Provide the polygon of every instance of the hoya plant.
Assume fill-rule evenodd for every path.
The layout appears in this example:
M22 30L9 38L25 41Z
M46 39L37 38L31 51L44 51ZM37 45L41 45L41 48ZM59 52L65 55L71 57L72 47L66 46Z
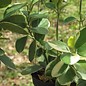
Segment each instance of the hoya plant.
M51 1L46 0L42 1L43 0L26 0L25 2L21 3L10 3L12 2L11 0L7 0L7 1L2 0L0 1L1 3L0 8L5 8L4 15L3 13L3 17L0 21L0 30L8 30L17 34L22 34L22 37L17 39L15 45L15 47L18 53L21 53L24 49L27 43L28 45L28 50L27 48L28 54L28 60L33 64L29 66L26 66L26 68L22 70L21 69L21 74L23 74L23 75L36 73L43 72L42 75L44 76L40 76L40 74L38 74L40 80L44 80L44 82L54 80L55 86L71 86L75 82L77 86L85 86L86 74L86 66L85 68L86 63L85 59L86 55L86 32L86 28L84 25L83 27L82 8L82 0L78 0L80 1L79 5L79 16L80 18L78 19L74 17L68 17L62 22L66 24L72 21L78 21L79 25L79 28L77 34L73 36L70 36L66 44L65 42L59 40L59 37L58 32L59 28L60 16L63 11L63 10L68 4L66 0L49 0ZM51 41L47 41L45 40L46 36L48 33L50 25L49 18L48 16L51 11L52 10L56 15L56 20L57 18L56 25L56 29L55 33L56 39ZM0 52L1 54L0 56L0 60L6 64L8 66L14 69L16 69L14 65L10 60L5 54L3 50L1 48ZM50 10L47 12L46 10L42 10L42 6ZM28 44L28 40L31 40L30 44Z

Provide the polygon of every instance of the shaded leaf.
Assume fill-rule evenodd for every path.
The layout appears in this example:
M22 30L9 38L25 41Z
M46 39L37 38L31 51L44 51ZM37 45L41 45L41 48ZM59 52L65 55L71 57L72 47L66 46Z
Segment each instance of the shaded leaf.
M1 56L0 55L0 60L7 66L13 69L15 69L15 66L10 58L5 55Z
M67 24L76 20L76 18L71 16L69 17L68 17L62 22L65 24Z
M23 51L26 44L27 38L27 36L23 37L19 39L16 41L16 45L15 46L18 53L22 52Z
M55 4L51 2L49 2L45 4L47 8L51 9L52 10L56 9L55 8Z
M26 21L24 16L22 15L13 15L9 17L8 17L1 21L4 22L10 22L18 25L24 28L26 27Z
M28 67L23 70L22 70L21 74L26 75L27 74L31 74L36 72L42 68L40 65L38 65L34 64L34 65Z
M0 56L4 55L5 54L4 49L3 51L0 47Z
M9 3L10 5L12 0L0 0L0 8L3 8L9 5Z
M30 45L29 50L29 59L31 62L34 58L36 51L36 41L34 39Z
M21 27L15 24L8 22L1 22L0 25L1 28L5 30L9 30L16 33L23 34L27 35L28 33Z
M8 17L12 15L14 13L19 10L27 4L28 3L24 3L22 4L14 4L9 7L5 10L4 17Z

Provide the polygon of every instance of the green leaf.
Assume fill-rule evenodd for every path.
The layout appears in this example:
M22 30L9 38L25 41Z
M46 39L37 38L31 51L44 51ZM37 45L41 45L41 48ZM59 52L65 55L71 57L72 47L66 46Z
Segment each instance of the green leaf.
M27 74L31 74L40 70L42 67L39 65L34 64L34 65L28 67L24 69L21 73L21 74L26 75Z
M78 82L77 86L86 86L86 80L84 80L80 79Z
M51 41L47 43L54 49L62 52L70 52L68 47L64 42L58 41Z
M26 27L26 21L24 16L22 15L13 15L9 17L8 17L1 21L4 22L10 22L18 25L24 28Z
M84 43L84 44L80 46L77 50L77 53L81 56L86 57L86 43Z
M55 4L51 2L49 2L45 4L47 8L52 9L50 10L55 10Z
M76 18L71 16L69 17L68 17L62 22L65 24L71 23L72 22L76 20Z
M61 61L59 62L53 67L52 71L51 75L52 73L52 77L57 77L63 74L66 70L68 66L69 65L65 64Z
M4 49L3 51L0 47L0 56L4 55L5 54Z
M78 73L79 75L80 73L81 78L85 80L86 80L86 61L84 60L82 60L80 61L74 65Z
M33 20L34 19L47 18L48 17L48 13L46 12L38 12L40 13L36 13L30 14L30 16Z
M31 62L34 58L36 51L36 41L34 39L30 45L29 50L29 59Z
M86 28L85 28L81 30L78 38L75 44L75 47L78 48L84 44L85 42L86 44L86 37L85 39L86 35Z
M45 35L43 34L34 33L34 36L37 41L40 41L44 39Z
M51 73L53 68L58 62L58 58L56 58L56 59L52 61L46 66L45 73L47 76L51 76Z
M48 19L44 19L44 17L40 22L38 26L36 27L31 28L32 32L38 33L41 34L47 34L48 33L48 29L50 25L50 21L49 23Z
M67 69L62 75L57 78L58 82L62 85L67 85L71 83L74 79L76 75L76 74L72 67L68 68Z
M8 17L15 13L15 12L19 10L27 4L28 3L24 3L22 4L14 4L9 7L5 10L4 17Z
M10 3L11 5L12 0L0 0L0 8L3 8L9 5Z
M80 56L78 54L72 55L71 53L68 53L64 54L60 57L61 59L64 63L72 65L76 63L80 60Z
M27 35L28 33L21 27L15 24L8 22L1 22L0 25L1 28L5 30L9 30L16 33Z
M48 30L42 27L34 27L36 28L31 28L32 32L40 34L47 34L48 32Z
M16 45L15 46L18 53L21 53L23 51L26 44L27 38L27 36L25 36L21 38L16 41Z
M1 56L0 55L0 60L7 66L13 69L15 69L15 66L10 58L5 55Z
M75 46L75 40L76 40L75 36L70 36L67 43L70 48L74 48Z

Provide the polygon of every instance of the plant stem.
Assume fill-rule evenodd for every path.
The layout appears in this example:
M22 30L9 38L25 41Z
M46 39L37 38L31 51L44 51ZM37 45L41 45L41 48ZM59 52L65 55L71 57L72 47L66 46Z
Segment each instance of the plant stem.
M57 11L57 19L56 30L56 40L58 40L58 35L59 23L59 13Z
M82 23L82 0L80 0L79 11L80 20L79 21L79 31L81 29Z

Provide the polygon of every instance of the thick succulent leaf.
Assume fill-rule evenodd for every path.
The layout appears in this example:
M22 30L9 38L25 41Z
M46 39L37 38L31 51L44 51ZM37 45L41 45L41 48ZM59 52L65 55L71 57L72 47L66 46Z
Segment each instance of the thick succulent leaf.
M51 41L53 42L48 42L48 43L53 49L63 52L70 52L68 47L64 42L58 41Z
M71 83L74 79L76 75L76 74L72 67L70 67L63 73L65 74L63 74L57 78L58 82L62 85L67 85Z
M64 54L60 57L63 62L67 64L72 65L76 63L80 60L80 56L78 54L72 55L71 53L68 53Z
M86 61L84 60L82 60L80 61L74 65L77 71L80 75L82 79L86 80Z
M85 39L86 35L86 28L85 28L81 30L78 38L75 44L75 47L78 48L84 44L85 42L86 44L86 37Z
M0 56L0 60L7 66L13 69L15 69L15 66L10 58L5 55L1 55L3 56Z
M6 22L10 22L18 25L24 28L26 27L26 21L24 16L22 15L13 15L9 17L8 17L1 21L4 22L2 21Z
M31 44L30 43L29 52L29 56L28 57L31 62L34 58L36 53L36 40L33 40Z
M0 8L2 8L7 6L12 3L10 2L13 0L0 0Z
M52 61L46 66L45 73L47 76L51 76L51 73L53 68L58 62L58 58L56 58L56 59Z
M25 36L17 40L15 46L18 53L21 53L23 51L26 44L27 38L27 36Z
M74 21L75 19L76 21L76 18L71 16L69 17L68 17L62 22L65 24L67 24Z
M51 74L52 74L52 77L57 77L63 74L67 69L68 65L67 64L63 64L65 63L61 61L60 62L56 62L58 63L53 67Z
M86 43L84 43L84 44L80 46L77 50L77 53L81 56L86 57Z
M16 33L27 35L28 33L21 27L15 24L8 22L1 22L0 25L1 28L5 30L9 30Z
M30 74L34 73L38 71L42 68L42 66L34 64L35 65L29 66L23 70L22 70L21 74L26 75L26 74Z
M15 13L15 12L19 10L27 4L28 3L24 3L22 4L14 4L10 6L5 10L4 17L8 17Z

